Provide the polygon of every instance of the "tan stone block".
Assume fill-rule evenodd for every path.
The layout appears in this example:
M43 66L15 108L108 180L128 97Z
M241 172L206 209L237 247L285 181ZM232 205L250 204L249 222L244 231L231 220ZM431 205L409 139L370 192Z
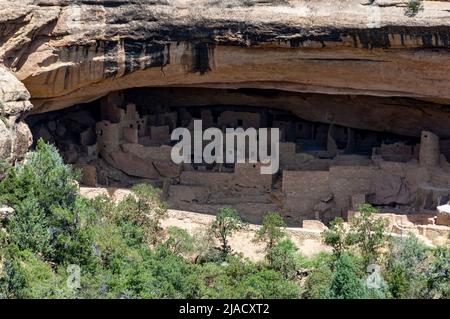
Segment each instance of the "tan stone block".
M323 231L329 229L321 221L317 220L303 220L302 225L302 227L306 229L317 230Z
M448 204L440 206L437 207L437 216L435 221L436 225L439 225L450 226L450 205Z
M315 206L330 194L329 183L329 172L325 171L293 171L283 170L282 189L286 197L285 204L285 210L300 213L313 213Z
M441 238L447 238L450 228L446 226L434 225L420 225L416 227L419 229L420 234L433 241L437 240Z
M269 191L272 187L273 179L273 175L265 174L261 173L261 163L245 163L241 164L239 163L235 165L234 178L234 183L240 186L245 187L256 188L260 190L264 190Z

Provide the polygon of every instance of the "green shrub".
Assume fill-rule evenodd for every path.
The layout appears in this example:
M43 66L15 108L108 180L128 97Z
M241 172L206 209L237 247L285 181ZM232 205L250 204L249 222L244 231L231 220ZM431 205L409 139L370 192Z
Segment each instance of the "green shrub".
M7 298L32 299L43 298L74 298L74 293L66 286L67 274L60 274L54 271L51 266L31 251L25 250L21 251L14 247L10 247L10 252L4 267L4 272L0 279L0 297Z
M6 177L7 172L9 171L11 167L9 163L8 162L4 160L0 160L0 181L5 177Z
M386 235L388 223L386 219L376 216L378 210L369 204L363 204L358 207L359 214L353 217L350 221L350 228L348 231L344 226L344 220L339 217L332 221L329 229L323 233L323 239L324 243L332 247L336 257L349 250L352 246L356 246L362 254L366 266L377 261L380 256L380 249L388 243L389 237Z
M0 201L15 209L16 213L11 216L6 224L6 230L10 236L11 244L17 245L21 250L29 250L43 255L45 259L57 262L86 262L90 257L90 247L85 245L90 240L83 240L84 234L80 234L80 223L85 213L84 201L79 197L77 187L73 181L78 176L70 167L64 164L56 149L39 140L36 151L29 154L25 163L10 170L7 176L0 184Z
M330 289L333 278L333 272L330 266L326 264L322 264L314 268L308 276L305 283L303 292L302 297L308 299L321 299L330 297Z
M249 298L253 299L260 298L268 299L285 298L299 298L299 286L294 282L285 279L279 272L265 268L263 265L253 263L236 256L229 256L224 263L219 264L215 263L206 263L198 267L196 274L199 287L198 298L217 298L236 299Z
M206 230L200 231L194 234L194 249L196 256L195 263L202 264L208 262L219 262L223 261L222 252L216 247L214 234L212 232L210 228Z
M421 11L423 10L423 0L408 0L408 3L407 1L406 5L405 15L412 17L416 15Z
M354 258L347 253L342 253L338 258L335 265L335 269L331 283L328 297L332 298L341 299L358 299L366 297L366 290L363 283L362 279L358 276L359 272L357 265L355 263Z
M298 249L295 245L291 240L283 240L269 250L266 256L267 259L271 268L279 272L287 279L293 279L296 275L297 270L298 266L298 257L297 253Z
M286 232L282 229L287 226L282 217L279 213L275 212L269 212L263 217L263 221L262 225L256 232L254 240L256 242L262 242L266 243L266 250L270 250L275 245L282 239L286 236Z
M352 218L351 225L350 236L352 236L352 242L356 244L360 250L366 266L377 261L380 256L380 248L384 247L387 243L389 238L387 235L387 231L388 221L384 218L377 217L378 210L369 204L363 204L358 207L359 214Z
M332 247L334 253L338 256L349 248L354 242L350 236L349 237L347 231L344 226L344 220L340 217L338 217L331 221L329 229L322 233L323 240L325 244Z
M279 272L267 269L262 269L260 271L250 274L241 280L240 284L235 288L240 298L253 299L292 299L299 298L299 286L294 282L286 280Z
M433 251L432 260L430 264L425 273L426 279L426 286L427 288L425 297L435 299L450 299L450 247L438 247Z
M164 244L175 254L180 255L184 255L192 253L195 251L195 240L186 230L176 227L172 226L167 228L168 238Z
M223 258L226 258L231 251L231 249L228 243L229 237L235 232L244 229L246 225L241 219L236 210L231 208L220 208L217 214L215 219L212 223L210 228L213 235L220 241L221 245L221 250Z
M427 267L428 262L429 250L415 235L410 235L406 238L402 238L392 241L386 263L386 279L388 283L390 292L394 298L418 298L422 295L426 285L424 271Z
M156 244L162 236L162 229L160 225L160 221L167 216L167 209L165 204L160 199L160 191L147 184L137 184L132 189L132 194L128 196L118 204L115 213L117 222L120 223L125 230L130 241L136 240L140 242L143 240L152 245Z

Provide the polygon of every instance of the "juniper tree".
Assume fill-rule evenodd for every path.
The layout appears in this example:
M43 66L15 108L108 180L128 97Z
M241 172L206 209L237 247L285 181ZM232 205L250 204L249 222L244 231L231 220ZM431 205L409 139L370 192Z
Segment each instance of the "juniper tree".
M256 242L262 242L266 243L266 250L270 250L272 248L282 239L286 237L286 233L283 228L287 226L280 214L276 212L269 212L264 216L262 226L256 232L254 240Z

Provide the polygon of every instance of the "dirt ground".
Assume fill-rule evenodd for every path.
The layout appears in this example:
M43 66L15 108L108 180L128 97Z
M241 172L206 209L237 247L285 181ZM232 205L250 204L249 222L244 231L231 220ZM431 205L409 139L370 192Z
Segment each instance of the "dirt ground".
M162 224L164 228L175 226L187 230L190 234L194 234L206 229L213 220L215 216L176 210L169 210L167 219L163 220ZM299 249L299 252L306 256L311 256L323 251L331 251L329 247L325 246L321 241L321 232L317 230L311 230L299 228L287 228L286 230L290 239L294 242ZM230 245L234 252L242 253L246 257L254 261L261 260L264 256L264 245L252 242L256 231L260 226L249 224L246 230L237 232L230 240Z

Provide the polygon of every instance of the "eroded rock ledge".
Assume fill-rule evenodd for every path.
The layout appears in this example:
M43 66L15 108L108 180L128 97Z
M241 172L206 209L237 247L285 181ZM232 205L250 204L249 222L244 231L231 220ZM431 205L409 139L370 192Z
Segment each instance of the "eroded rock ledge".
M32 106L29 101L30 95L23 84L17 80L15 76L0 66L0 161L14 161L23 157L32 143L32 135L27 125L22 120L23 114L31 110Z
M333 1L279 0L264 1L252 0L219 1L199 0L106 1L64 0L1 0L0 4L2 8L0 38L0 60L17 74L31 92L36 112L44 112L96 99L112 91L134 87L153 86L193 86L223 88L267 88L303 92L389 96L401 96L446 103L450 101L450 67L449 60L450 34L450 2L425 1L423 11L412 17L405 16L404 1L376 1L371 5L363 5L360 0Z

